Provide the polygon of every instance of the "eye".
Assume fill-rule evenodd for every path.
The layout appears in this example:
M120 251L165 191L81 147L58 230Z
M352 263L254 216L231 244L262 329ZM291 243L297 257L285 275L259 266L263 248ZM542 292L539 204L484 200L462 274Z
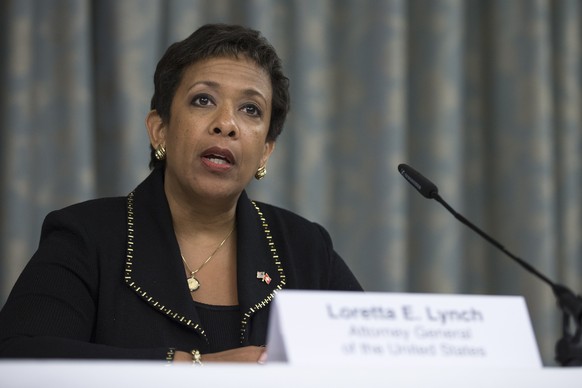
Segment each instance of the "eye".
M212 104L213 102L212 98L209 95L205 94L199 94L201 95L196 95L192 100L192 105L199 106L207 106Z
M260 117L262 117L262 111L256 105L252 104L247 104L243 106L241 110L247 114L251 116Z

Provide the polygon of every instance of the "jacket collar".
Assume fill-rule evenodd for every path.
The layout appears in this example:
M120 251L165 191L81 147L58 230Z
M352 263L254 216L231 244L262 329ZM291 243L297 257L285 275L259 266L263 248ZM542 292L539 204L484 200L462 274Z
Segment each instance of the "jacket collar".
M155 310L189 327L206 338L204 331L189 292L178 245L174 232L171 214L164 190L164 168L156 168L128 197L127 221L128 225L128 241L125 276L126 284L145 300ZM258 205L248 199L244 191L238 200L236 213L237 231L237 275L239 304L241 311L241 342L248 337L249 323L254 313L268 305L277 291L285 286L285 277L276 246L272 238L267 221ZM259 273L264 273L266 277L258 278Z

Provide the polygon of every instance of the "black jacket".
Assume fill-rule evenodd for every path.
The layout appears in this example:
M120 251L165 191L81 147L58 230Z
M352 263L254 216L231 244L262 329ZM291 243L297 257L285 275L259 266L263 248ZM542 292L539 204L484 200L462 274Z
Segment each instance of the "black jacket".
M170 348L187 351L197 347L202 353L214 351L206 336L188 290L178 245L173 230L171 216L163 188L163 170L157 169L128 196L94 200L71 206L48 215L43 225L39 247L19 278L0 314L0 357L19 357L164 359ZM241 313L241 345L265 345L269 306L276 292L281 289L342 290L361 290L359 283L333 248L329 235L322 227L283 209L249 200L243 191L237 205L237 266L238 296ZM268 284L257 278L257 271L266 272L273 280Z

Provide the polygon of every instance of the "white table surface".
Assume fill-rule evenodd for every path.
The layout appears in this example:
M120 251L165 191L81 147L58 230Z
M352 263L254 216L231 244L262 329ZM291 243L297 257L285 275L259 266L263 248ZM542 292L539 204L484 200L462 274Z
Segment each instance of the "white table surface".
M437 387L457 388L504 387L551 388L582 387L582 368L560 368L556 367L535 369L475 368L425 368L355 367L305 366L297 367L284 364L217 364L194 367L187 364L167 366L159 362L63 361L19 361L5 360L0 362L0 388L76 387L90 388L95 387L137 387L141 388L156 387L259 387L296 388L309 387L360 388L365 387Z

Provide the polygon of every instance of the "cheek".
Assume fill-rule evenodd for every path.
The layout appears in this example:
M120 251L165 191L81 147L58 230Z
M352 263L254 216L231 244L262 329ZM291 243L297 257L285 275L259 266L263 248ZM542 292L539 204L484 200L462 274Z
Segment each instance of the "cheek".
M265 143L260 134L252 135L249 134L245 140L242 150L242 155L245 162L250 169L254 169L256 164L257 166L263 158L265 151Z
M178 119L173 123L174 125L170 127L168 135L171 137L178 147L188 140L190 136L191 129L189 125L185 125L185 121Z
M263 135L264 134L257 133L253 136L252 140L253 148L257 154L261 157L264 154L266 145L265 139Z

